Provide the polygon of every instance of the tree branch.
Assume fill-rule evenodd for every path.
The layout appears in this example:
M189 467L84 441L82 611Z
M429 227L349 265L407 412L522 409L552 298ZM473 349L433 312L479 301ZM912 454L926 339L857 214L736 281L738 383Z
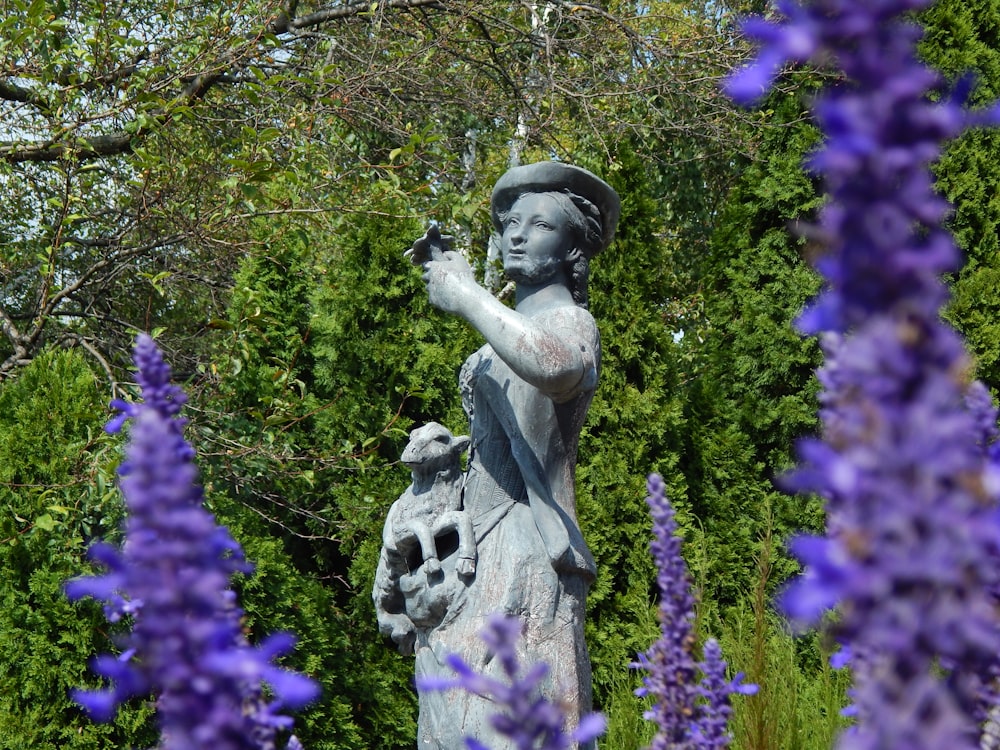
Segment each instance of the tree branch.
M371 2L364 1L349 3L333 8L318 11L296 18L288 18L286 31L315 27L330 21L355 16L368 11L372 6ZM440 0L385 0L376 4L381 8L390 8L403 10L428 7L444 9L444 3Z
M55 314L60 304L69 299L102 271L109 268L119 267L126 261L152 249L176 244L183 239L181 235L175 235L163 240L129 248L115 254L104 256L80 273L74 282L56 290L51 294L40 309L30 317L32 323L30 332L26 334L18 330L13 318L0 306L0 331L11 343L13 351L0 365L0 380L16 368L30 363L41 341L46 324Z
M94 136L27 142L20 140L0 141L0 160L10 163L41 163L72 159L83 162L113 156L131 153L136 143L152 130L154 125L136 128L132 133L125 130ZM354 2L296 17L297 0L290 0L284 10L264 28L267 33L278 35L292 31L316 27L328 22L356 16L370 10L372 5L369 1ZM171 103L149 114L157 125L167 122L175 109L201 99L219 82L235 80L222 72L231 67L220 62L210 67L215 71L202 73L187 79L181 94ZM0 81L0 98L32 104L40 109L45 109L47 105L37 93L6 81ZM445 8L441 0L382 0L380 7L402 10L431 7ZM128 66L118 69L116 77L127 77L127 73L135 70L143 57L139 56ZM250 37L251 44L257 41L257 37Z
M48 103L38 95L36 91L22 87L5 80L0 80L0 99L23 103L30 104L45 112L49 111Z
M16 368L30 363L29 351L24 341L24 337L19 331L7 311L0 306L0 329L12 344L13 351L0 365L0 381Z
M72 157L81 161L86 161L104 157L130 153L133 147L133 138L143 135L143 128L132 134L120 132L69 141L49 141L30 143L19 141L0 141L0 159L11 163L36 162L54 162Z
M0 332L10 340L15 349L15 354L19 346L23 347L23 337L13 321L4 308L0 307ZM22 351L19 356L23 356L26 352Z
M0 142L0 159L11 163L32 162L53 162L69 158L81 161L90 161L97 158L131 153L135 143L150 131L153 125L138 128L132 133L123 131L73 140L51 140L46 142L30 143L15 141ZM198 74L187 81L181 94L169 105L152 114L155 124L162 124L168 121L177 107L187 105L204 97L211 88L226 77L221 72Z
M63 333L63 342L68 345L74 345L79 346L89 353L98 363L104 372L108 380L110 387L112 399L118 398L120 389L119 384L115 376L113 369L105 357L85 338L79 334L71 333Z

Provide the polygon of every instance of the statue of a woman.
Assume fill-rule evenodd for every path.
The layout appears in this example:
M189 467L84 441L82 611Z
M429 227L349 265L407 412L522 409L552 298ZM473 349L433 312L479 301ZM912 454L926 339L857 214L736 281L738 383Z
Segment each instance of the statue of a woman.
M510 169L495 185L491 208L506 274L516 285L515 307L511 310L478 284L462 255L449 251L431 253L432 236L417 241L410 252L412 261L421 266L431 304L468 321L487 342L466 361L459 377L463 403L470 420L471 445L463 492L463 509L472 518L478 558L474 577L456 575L442 558L443 577L436 579L420 574L405 576L401 586L407 614L415 623L416 675L453 676L443 658L455 652L476 670L489 672L488 653L478 635L490 615L498 612L522 619L521 663L547 662L551 670L542 691L566 710L572 727L591 709L591 672L584 636L585 595L597 571L576 519L574 473L579 435L599 377L601 340L587 305L588 261L611 241L619 213L619 198L611 187L586 170L560 163L544 162ZM486 700L462 691L421 695L418 747L459 750L464 735L473 736L492 748L506 747L487 722L495 708Z

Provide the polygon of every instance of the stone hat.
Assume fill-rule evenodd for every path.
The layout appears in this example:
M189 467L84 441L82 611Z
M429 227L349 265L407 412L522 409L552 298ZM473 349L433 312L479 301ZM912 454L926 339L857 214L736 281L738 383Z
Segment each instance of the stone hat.
M613 239L620 212L620 198L612 187L592 173L582 168L559 162L538 162L509 169L497 182L492 193L491 206L492 223L498 232L504 231L499 215L509 210L515 201L524 193L570 191L592 202L600 212L602 228L602 241L600 250L605 249Z

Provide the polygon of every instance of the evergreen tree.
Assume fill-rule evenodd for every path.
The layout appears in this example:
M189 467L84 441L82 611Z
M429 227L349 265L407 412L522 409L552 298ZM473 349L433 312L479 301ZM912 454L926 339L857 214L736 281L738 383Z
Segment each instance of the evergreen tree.
M44 750L149 746L155 736L148 707L139 702L121 712L111 725L94 725L69 698L68 690L90 683L87 664L89 657L111 650L111 633L98 605L91 601L71 605L62 592L65 580L91 571L85 552L91 539L115 537L122 508L111 478L118 459L114 441L101 430L107 417L106 394L80 354L73 351L47 351L0 389L0 505L4 510L0 515L0 748Z
M371 704L369 674L359 662L353 635L354 625L344 613L341 587L321 583L326 570L316 559L336 542L332 520L324 516L323 467L339 457L327 447L320 455L308 428L310 415L321 408L311 388L312 362L308 345L310 330L309 295L314 282L314 255L304 231L287 222L269 222L258 229L269 237L267 252L250 254L236 272L228 319L214 322L225 334L199 388L198 415L192 423L213 510L241 544L255 571L240 583L240 601L245 610L250 637L285 628L297 634L299 642L288 663L317 680L323 688L321 698L296 721L296 733L307 747L331 750L371 747L371 737L363 731Z
M804 121L797 96L777 95L770 103L773 123L765 130L756 159L748 165L721 211L704 277L707 326L698 356L702 367L690 385L686 416L690 429L684 470L690 484L690 499L694 512L704 525L708 559L706 598L722 609L736 604L754 589L754 555L772 515L779 538L794 530L818 524L817 508L799 498L790 498L775 489L773 479L790 466L793 441L816 427L813 370L820 360L816 343L799 337L792 324L806 302L818 289L817 280L803 259L809 243L794 230L808 219L821 200L801 164L816 139L815 130ZM776 567L777 581L795 568L787 560Z
M587 633L595 680L595 703L606 708L627 667L658 635L654 610L655 570L649 551L651 524L645 497L645 477L655 471L667 478L671 499L685 508L685 483L678 464L683 426L678 349L663 318L672 278L668 250L662 239L665 222L658 195L657 167L644 164L627 143L621 145L611 164L585 164L606 177L622 198L622 213L615 242L592 262L591 309L601 332L602 356L601 379L583 431L577 471L577 495L581 527L598 565L598 577L588 597Z
M419 275L401 253L423 230L419 221L356 214L310 227L309 234L287 222L270 223L268 252L248 256L238 272L228 320L217 323L227 331L204 395L205 407L222 420L193 425L213 449L208 473L220 493L214 497L223 520L247 532L246 554L260 550L259 573L246 581L246 611L268 628L276 621L292 621L304 644L296 651L297 667L324 682L324 698L303 716L298 732L307 746L332 748L409 747L416 730L411 660L399 656L380 636L370 596L385 513L409 480L396 462L411 426L433 419L444 421L449 408L460 420L453 375L455 326L441 325L427 306Z
M415 736L416 696L412 686L413 657L398 655L390 642L379 634L371 594L381 543L381 534L387 510L409 483L409 473L397 462L411 429L431 421L441 422L458 434L467 434L467 422L458 400L457 373L463 359L476 345L473 331L429 306L420 273L402 254L426 229L423 218L403 217L352 216L336 223L322 261L324 272L312 294L312 347L316 388L328 406L314 416L315 439L352 457L348 463L330 475L328 489L329 510L338 532L337 571L348 585L343 607L351 623L354 646L370 680L367 723L381 747L410 747Z
M684 464L692 506L712 543L708 598L725 608L752 589L752 558L763 520L772 513L778 538L822 522L818 503L776 491L772 480L791 464L794 441L816 429L813 371L821 359L815 342L801 339L793 326L795 317L818 290L816 278L805 262L806 255L816 252L806 228L821 200L804 165L817 136L803 112L816 82L815 73L796 71L787 76L783 92L773 94L762 107L768 119L754 156L720 212L709 258L703 269L707 327L696 357L702 368L692 383L686 414L691 441ZM953 144L937 169L939 190L956 206L951 226L969 260L953 284L954 301L947 313L967 338L977 359L978 374L996 390L1000 373L1000 330L997 326L1000 272L996 227L1000 221L1000 203L990 186L1000 181L1000 141L995 130L971 131ZM926 33L920 51L928 63L941 68L952 82L969 69L978 76L971 103L981 105L996 99L1000 86L1000 54L993 43L1000 20L1000 6L993 0L970 4L941 0L920 16ZM774 568L774 585L796 569L785 557Z
M977 375L992 387L995 393L1000 390L1000 274L1000 131L993 128L967 132L949 146L937 168L937 189L955 208L949 227L966 256L966 264L954 280L952 302L946 315L963 334L977 361ZM973 106L989 106L1000 97L1000 3L995 0L973 0L969 2L940 0L920 16L926 32L919 51L927 63L942 72L952 85L969 72L974 76L974 87L970 101Z

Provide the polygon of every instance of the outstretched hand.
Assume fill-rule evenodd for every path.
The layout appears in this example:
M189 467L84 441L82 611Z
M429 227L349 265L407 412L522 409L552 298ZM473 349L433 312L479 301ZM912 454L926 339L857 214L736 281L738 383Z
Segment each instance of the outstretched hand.
M404 257L408 257L413 265L421 265L431 260L441 260L447 252L451 252L451 244L454 239L452 235L442 235L437 224L431 224L424 236L415 241L410 249L404 252Z
M434 306L447 312L462 314L482 290L476 281L471 267L462 255L451 250L452 235L441 235L437 225L432 225L423 237L415 241L412 247L403 254L414 264L423 268L422 279L427 284L429 302Z

